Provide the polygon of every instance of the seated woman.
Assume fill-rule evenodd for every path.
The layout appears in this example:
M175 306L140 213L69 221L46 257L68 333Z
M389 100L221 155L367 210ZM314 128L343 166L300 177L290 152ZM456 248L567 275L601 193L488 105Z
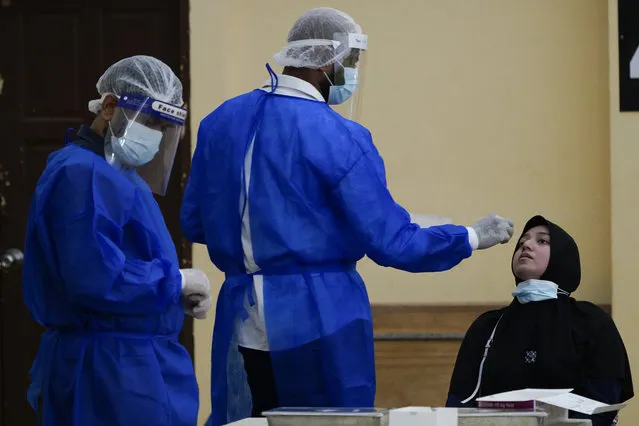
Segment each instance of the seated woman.
M561 228L540 216L536 216L528 221L518 242L512 260L512 269L517 286L512 295L516 297L510 305L499 310L486 312L475 320L468 330L460 348L450 384L447 405L452 407L473 406L476 397L525 388L573 388L576 394L610 404L624 402L634 395L629 363L624 344L610 315L591 303L578 301L569 296L580 284L581 273L578 248L572 237ZM600 414L590 417L571 412L570 417L591 418L594 426L609 426L615 423L617 412Z

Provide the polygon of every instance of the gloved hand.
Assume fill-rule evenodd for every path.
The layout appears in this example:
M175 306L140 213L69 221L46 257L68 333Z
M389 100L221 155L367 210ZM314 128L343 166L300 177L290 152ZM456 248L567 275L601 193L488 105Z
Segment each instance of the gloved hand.
M198 319L204 319L212 304L210 292L210 283L205 273L198 269L182 269L180 272L182 276L182 294L185 313Z
M187 297L184 301L184 309L186 314L193 317L197 319L206 319L208 311L212 305L212 301L211 297L203 297L199 295L192 295Z
M512 236L514 231L514 228L512 220L502 218L502 217L492 214L479 220L474 224L472 226L476 233L478 238L478 249L485 249L493 246L499 243L503 244L508 242Z

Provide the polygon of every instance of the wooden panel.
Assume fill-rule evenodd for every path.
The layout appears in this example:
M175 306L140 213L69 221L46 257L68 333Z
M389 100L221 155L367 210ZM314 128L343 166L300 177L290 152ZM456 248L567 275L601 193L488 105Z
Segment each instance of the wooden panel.
M375 343L376 353L377 387L376 405L382 407L398 407L415 405L422 406L444 406L450 379L457 354L461 341L448 340L450 341L379 341Z
M446 401L449 383L459 347L466 331L474 319L486 311L499 308L499 306L477 305L417 306L379 306L373 306L377 380L376 406L389 408L414 405L425 406L443 406ZM600 305L606 312L611 312L610 305Z
M499 307L492 305L442 305L430 306L426 305L408 306L392 306L378 305L373 307L373 315L376 334L407 333L440 333L463 334L475 318L487 311Z
M376 405L382 407L397 407L414 405L425 406L444 406L450 379L459 347L464 334L474 319L483 312L495 308L495 306L474 306L374 306L373 311L375 338L377 385Z

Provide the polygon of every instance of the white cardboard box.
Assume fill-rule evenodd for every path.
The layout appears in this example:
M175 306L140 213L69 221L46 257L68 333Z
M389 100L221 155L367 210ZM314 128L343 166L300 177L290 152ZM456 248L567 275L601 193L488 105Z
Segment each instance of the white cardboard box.
M268 426L268 422L267 419L263 418L248 418L239 421L228 424L227 426Z
M433 409L428 407L403 407L405 408L394 409L389 411L389 426L458 426L458 422L457 409L453 408L437 408Z

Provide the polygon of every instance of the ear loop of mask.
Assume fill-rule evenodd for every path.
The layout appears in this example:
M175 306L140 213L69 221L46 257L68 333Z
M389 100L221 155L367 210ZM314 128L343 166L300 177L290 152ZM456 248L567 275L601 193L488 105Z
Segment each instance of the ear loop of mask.
M328 81L330 85L334 87L335 85L328 75L324 70L323 72ZM343 64L339 61L336 61L336 64L340 64L338 65L343 69L345 68Z
M126 108L120 108L120 110L125 117L127 121L127 123L124 129L124 133L121 137L125 136L127 131L131 126L131 123L135 122L136 119L139 114L139 110L135 112L133 118L129 118L126 112ZM108 124L109 128L111 131L112 135L116 135L112 128L112 121L109 121Z
M120 139L120 137L115 136L115 133L112 128L112 119L108 123L108 127L111 132L112 137L105 143L111 145L111 151L110 158L106 158L108 163L112 165L116 162L116 157L112 147L113 143L113 138ZM128 129L132 120L128 116L124 108L119 109L125 117L127 121L123 135L121 137L125 136ZM134 118L134 120L137 116L137 112Z
M332 81L328 75L324 70L323 72L328 81L330 85L330 86L334 86L333 82Z
M500 322L504 315L502 314L496 324L485 346L483 357L481 361L479 371L477 384L475 389L471 396L461 402L465 404L472 400L478 393L480 390L484 364L493 341L498 326Z

